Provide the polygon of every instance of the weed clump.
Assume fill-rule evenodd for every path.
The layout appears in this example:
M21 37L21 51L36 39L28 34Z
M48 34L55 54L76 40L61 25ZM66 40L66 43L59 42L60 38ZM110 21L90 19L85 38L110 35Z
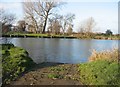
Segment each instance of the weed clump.
M118 49L112 49L114 50L110 50L99 52L98 52L95 50L92 51L92 54L89 58L90 63L92 61L101 60L114 61L118 61L118 53L119 53Z

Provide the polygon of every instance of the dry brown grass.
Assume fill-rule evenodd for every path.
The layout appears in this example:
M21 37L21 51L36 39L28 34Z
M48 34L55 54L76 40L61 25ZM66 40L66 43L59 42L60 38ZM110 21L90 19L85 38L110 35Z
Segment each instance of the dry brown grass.
M118 49L111 49L113 50L101 51L103 52L98 52L95 50L92 51L92 54L89 58L90 63L91 61L102 60L114 61L118 61L119 56L118 55L119 52Z

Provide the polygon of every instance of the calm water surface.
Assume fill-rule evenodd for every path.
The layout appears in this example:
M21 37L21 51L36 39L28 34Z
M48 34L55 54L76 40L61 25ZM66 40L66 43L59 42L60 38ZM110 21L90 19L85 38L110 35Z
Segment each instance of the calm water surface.
M45 62L51 62L68 63L74 63L72 64L77 63L86 62L88 61L88 57L91 55L91 51L94 49L98 50L96 51L108 50L113 48L117 48L118 46L118 40L88 40L72 39L55 39L39 38L9 38L12 43L16 46L22 47L22 48L26 49L29 53L30 57L34 60L34 62L38 63Z

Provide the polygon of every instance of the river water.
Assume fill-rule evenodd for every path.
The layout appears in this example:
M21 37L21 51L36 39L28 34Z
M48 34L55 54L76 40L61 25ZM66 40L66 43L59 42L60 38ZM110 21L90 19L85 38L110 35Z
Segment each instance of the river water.
M109 50L114 48L118 48L118 40L90 40L74 39L60 39L56 38L58 39L50 38L52 39L48 38L8 38L7 41L11 42L12 43L16 46L21 47L28 51L28 52L30 56L36 63L49 62L66 63L70 63L74 64L76 63L87 62L89 57L90 56L93 49L98 50L96 51ZM6 40L4 40L4 39L0 42L4 43Z

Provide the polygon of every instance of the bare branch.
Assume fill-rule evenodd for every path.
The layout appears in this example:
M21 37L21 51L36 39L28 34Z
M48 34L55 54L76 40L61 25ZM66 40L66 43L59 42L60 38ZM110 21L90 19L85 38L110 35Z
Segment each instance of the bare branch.
M26 14L32 17L33 17L32 20L34 18L34 19L33 22L35 19L37 24L39 22L40 24L40 21L42 21L43 25L43 29L42 33L45 33L46 26L50 15L51 15L55 12L53 10L59 6L60 5L62 5L58 2L43 2L40 0L37 1L39 2L24 2L27 3L22 6L24 6L24 10ZM38 21L37 17L38 18L42 19L43 20ZM36 16L37 18L35 18Z

